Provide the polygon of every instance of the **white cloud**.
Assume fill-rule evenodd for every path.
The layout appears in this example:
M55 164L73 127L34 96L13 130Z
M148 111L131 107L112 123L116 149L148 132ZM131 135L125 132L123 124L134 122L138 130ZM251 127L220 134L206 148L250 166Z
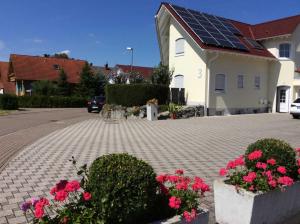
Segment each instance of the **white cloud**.
M5 45L4 41L0 40L0 50L3 50L5 47Z
M64 54L62 53L69 55L70 55L71 51L69 50L64 50L62 51L57 53L59 53Z

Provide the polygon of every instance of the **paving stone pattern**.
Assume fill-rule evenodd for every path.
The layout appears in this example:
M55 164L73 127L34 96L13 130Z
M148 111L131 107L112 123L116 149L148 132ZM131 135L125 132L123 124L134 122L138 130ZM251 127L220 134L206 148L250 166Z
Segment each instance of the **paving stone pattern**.
M172 172L176 169L184 169L188 175L197 175L204 178L210 185L218 175L218 170L225 165L227 161L234 158L243 153L247 145L260 138L267 137L283 138L295 147L300 147L300 120L295 120L286 114L259 114L257 115L248 115L221 117L210 117L181 120L170 120L150 122L145 120L125 120L114 122L104 120L100 118L93 118L54 132L28 146L10 162L0 175L0 223L25 223L26 220L18 208L21 202L31 197L49 195L49 190L58 180L77 178L71 163L67 161L73 156L77 159L79 164L90 163L99 156L108 153L127 152L147 161L154 167L157 173ZM210 192L203 202L203 206L210 209L212 213L210 223L214 223L213 218L213 196Z

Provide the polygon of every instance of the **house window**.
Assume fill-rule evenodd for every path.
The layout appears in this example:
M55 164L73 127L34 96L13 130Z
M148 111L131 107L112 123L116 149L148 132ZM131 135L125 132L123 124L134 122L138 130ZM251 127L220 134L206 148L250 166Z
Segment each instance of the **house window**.
M242 75L238 75L237 80L237 86L239 89L244 88L244 76Z
M184 88L184 76L182 75L176 75L174 78L174 87L177 88L181 89Z
M54 64L53 67L55 70L60 70L60 66L58 64Z
M279 47L279 57L282 58L288 58L290 57L290 53L291 45L288 43L282 43L284 44L280 44Z
M185 42L184 38L180 38L176 40L175 43L175 51L176 55L181 54L185 53L184 52L184 42Z
M254 85L256 89L260 89L260 87L261 83L259 82L261 82L260 77L261 76L255 76Z
M225 92L225 74L216 74L215 79L215 91L218 92Z

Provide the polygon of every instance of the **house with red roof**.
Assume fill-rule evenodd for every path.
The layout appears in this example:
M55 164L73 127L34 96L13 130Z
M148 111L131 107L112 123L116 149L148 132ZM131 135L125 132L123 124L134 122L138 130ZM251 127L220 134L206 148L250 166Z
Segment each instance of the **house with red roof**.
M62 58L58 58L45 56L31 56L25 55L11 54L9 62L0 62L1 81L3 88L2 87L4 93L14 93L17 95L31 95L32 83L39 80L47 80L54 81L58 79L61 69L65 71L68 77L68 82L72 84L78 84L80 80L80 74L86 62L87 61L82 60L78 60ZM1 89L1 83L0 86Z
M169 66L174 72L171 89L183 90L185 100L188 105L204 105L207 115L235 114L240 113L253 113L270 111L275 112L289 112L292 101L300 97L300 15L280 19L258 24L251 24L233 20L162 2L155 16L156 27L162 63Z

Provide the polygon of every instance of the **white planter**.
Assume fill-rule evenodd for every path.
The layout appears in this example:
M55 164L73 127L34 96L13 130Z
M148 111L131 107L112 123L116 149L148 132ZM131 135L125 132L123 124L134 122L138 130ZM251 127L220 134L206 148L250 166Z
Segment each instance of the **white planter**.
M215 212L216 222L220 224L277 224L281 223L288 224L295 223L293 219L300 211L300 182L297 182L291 186L286 188L284 192L276 190L261 194L257 193L253 193L240 188L238 193L235 187L224 183L223 180L216 180L214 183L214 194Z
M169 219L157 221L155 222L150 223L153 224L208 224L209 218L209 211L207 210L203 210L199 213L197 213L196 219L195 219L191 222L187 223L185 220L181 220L181 216L175 216Z
M157 120L158 114L158 110L157 105L153 104L147 104L146 109L147 107L147 120L152 121Z

